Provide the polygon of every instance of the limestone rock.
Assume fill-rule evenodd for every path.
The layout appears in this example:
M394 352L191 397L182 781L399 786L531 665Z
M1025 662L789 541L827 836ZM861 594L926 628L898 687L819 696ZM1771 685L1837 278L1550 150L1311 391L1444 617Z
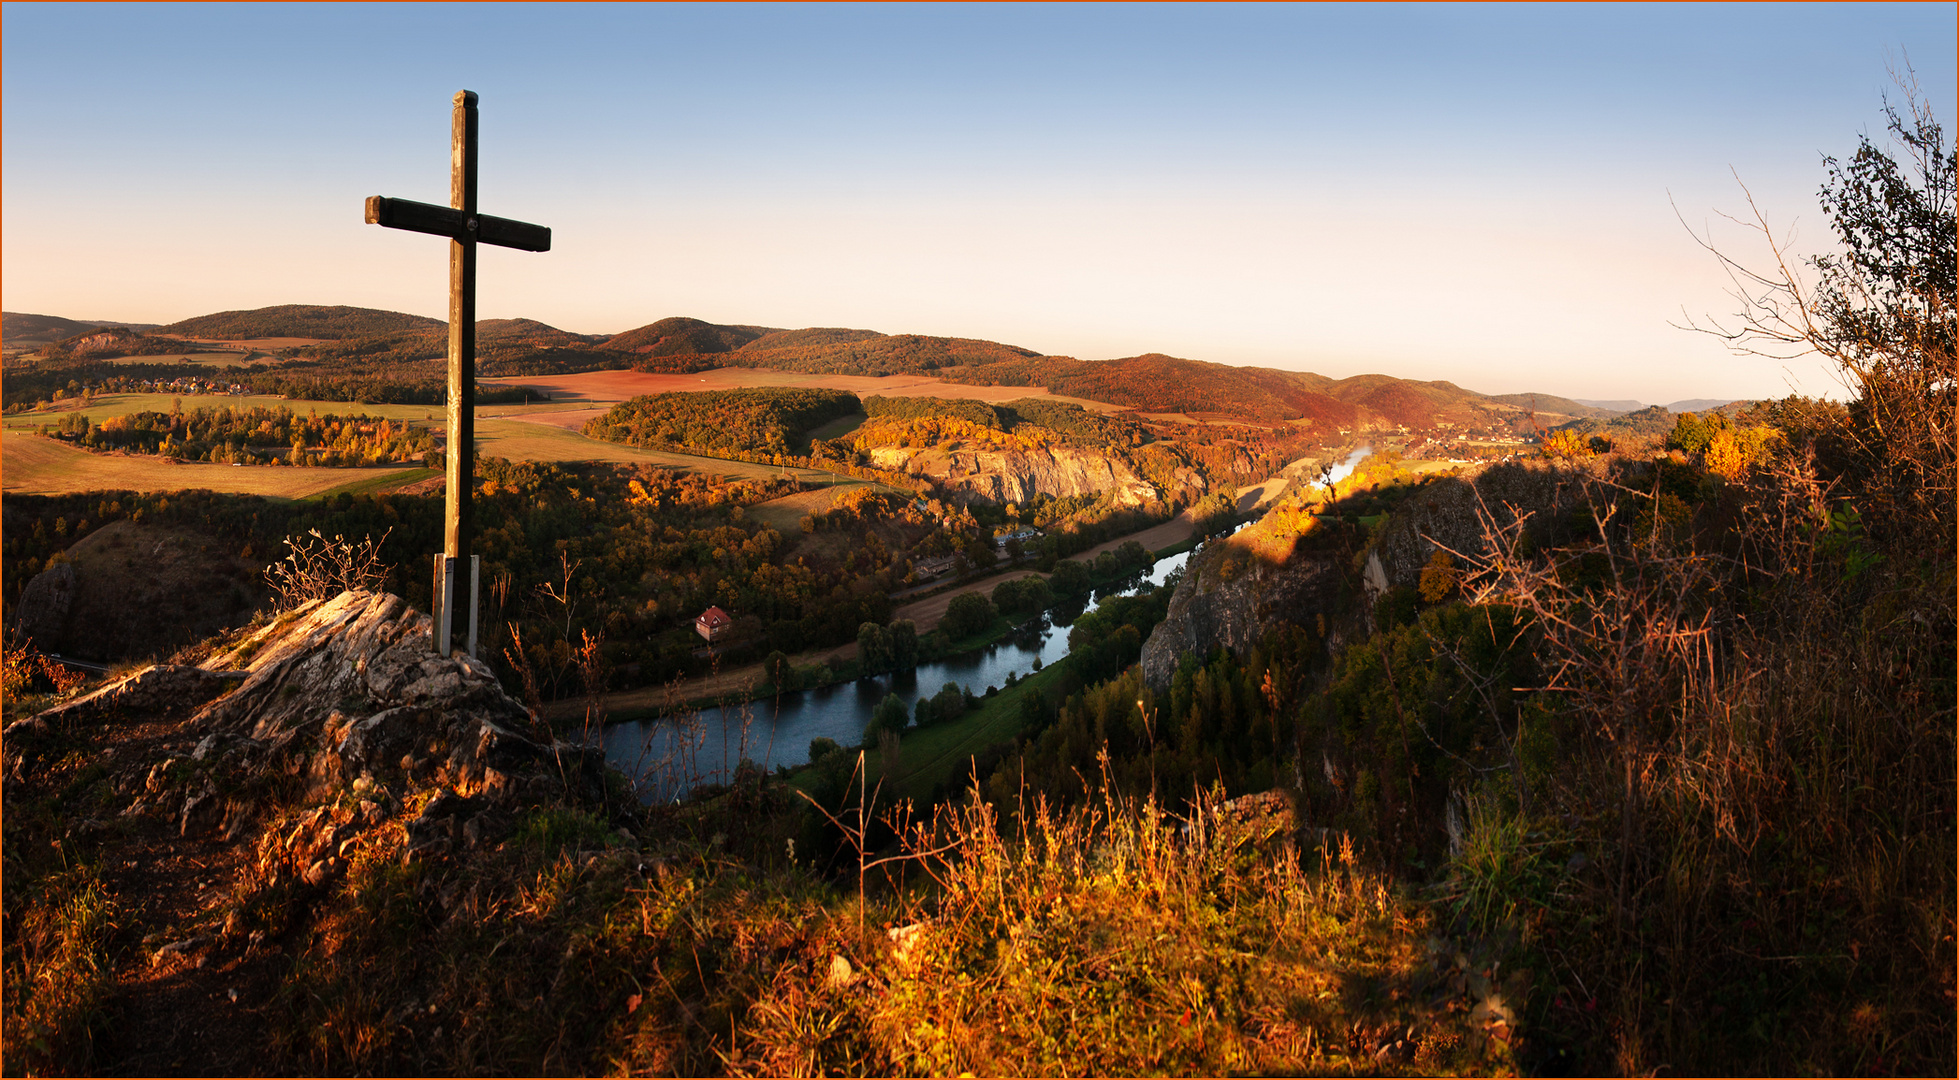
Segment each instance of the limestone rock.
M1194 560L1173 596L1166 616L1143 646L1141 662L1145 682L1159 692L1167 690L1185 653L1202 657L1221 645L1237 654L1253 646L1266 632L1283 621L1312 626L1315 614L1337 615L1351 590L1332 559L1303 557L1278 566L1244 558L1233 575L1220 571L1226 559L1242 559L1221 543Z
M1021 450L956 449L954 443L917 451L881 447L875 459L918 476L929 477L954 493L956 499L986 503L1025 502L1040 494L1061 497L1113 493L1119 505L1134 506L1164 498L1165 494L1124 464L1099 453L1061 446Z
M304 605L195 666L153 665L96 692L9 727L7 736L51 732L50 725L113 715L190 715L184 723L196 749L142 764L120 785L125 795L173 817L182 836L222 829L228 838L257 827L249 804L225 801L216 794L269 769L307 778L317 798L331 797L347 787L360 801L355 809L342 800L261 835L259 862L268 873L320 883L340 872L365 835L400 809L388 786L404 780L396 790L435 787L439 794L410 826L412 842L449 854L507 836L525 799L566 797L590 803L606 798L604 750L524 735L533 726L527 709L504 693L486 666L467 657L438 658L429 652L429 618L388 593L350 592Z
M217 826L222 819L222 808L216 793L208 791L190 796L185 802L180 817L179 834L185 836L200 834Z
M19 610L20 627L43 650L103 661L162 656L244 622L264 594L257 563L234 555L229 544L197 530L122 519L108 522L69 545L61 563L46 570L40 596L31 580ZM66 591L58 602L50 590Z
M1297 516L1277 512L1226 540L1211 542L1194 555L1165 616L1143 648L1141 663L1146 682L1159 693L1167 689L1184 654L1205 655L1220 645L1239 655L1273 629L1286 622L1324 632L1329 653L1371 624L1373 600L1390 588L1416 586L1424 566L1440 546L1469 555L1484 551L1483 512L1507 524L1511 506L1536 506L1539 517L1555 517L1583 496L1584 474L1544 463L1503 463L1465 479L1449 479L1425 485L1405 499L1351 568L1330 554L1293 553L1277 563L1259 553L1294 550L1287 538L1273 534Z
M181 717L206 703L235 682L217 673L180 665L153 665L113 681L89 693L8 725L0 734L11 753L10 769L32 769L54 731L118 716Z
M1293 800L1284 790L1274 789L1229 800L1210 808L1208 826L1213 832L1214 839L1224 847L1248 847L1267 849L1292 841L1298 828Z

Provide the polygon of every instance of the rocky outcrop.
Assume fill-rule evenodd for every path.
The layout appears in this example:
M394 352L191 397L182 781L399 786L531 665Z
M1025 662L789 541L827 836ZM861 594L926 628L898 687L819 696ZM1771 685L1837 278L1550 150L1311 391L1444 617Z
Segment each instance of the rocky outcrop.
M62 745L60 735L91 724L177 722L196 749L125 765L116 788L134 801L121 813L163 817L185 837L220 830L229 838L253 826L258 805L238 793L295 782L330 804L261 843L260 867L317 885L345 865L347 844L403 811L408 793L435 789L437 795L404 824L411 856L444 855L499 838L511 828L517 808L550 802L603 803L607 795L603 750L554 740L476 659L432 655L429 618L388 593L346 592L333 599L309 603L236 640L196 665L152 665L5 729L8 773L18 778Z
M1332 558L1302 556L1277 565L1250 557L1242 547L1215 542L1191 561L1165 615L1143 647L1141 662L1145 682L1160 692L1167 689L1186 653L1202 657L1221 645L1237 654L1251 647L1273 627L1284 622L1315 626L1315 615L1338 613L1352 588Z
M1112 494L1119 505L1134 506L1165 498L1165 493L1138 475L1126 464L1104 454L1062 446L1020 450L964 449L956 442L921 450L886 447L872 450L874 461L882 468L901 468L912 475L931 479L961 500L993 504L1028 501L1038 495L1058 497Z
M1239 654L1285 622L1315 629L1331 651L1370 624L1374 599L1391 588L1416 585L1424 568L1439 546L1471 556L1485 550L1484 516L1505 525L1524 512L1535 534L1583 496L1585 473L1543 463L1506 463L1483 470L1471 478L1433 481L1408 494L1363 550L1349 559L1310 551L1294 555L1293 538L1310 515L1281 508L1229 539L1209 544L1192 558L1165 616L1143 648L1141 663L1146 682L1160 691L1168 687L1184 654L1205 655L1220 645Z
M94 691L9 726L6 732L44 730L52 726L96 721L112 715L169 718L185 716L205 705L243 677L243 673L228 673L194 666L152 665L109 681Z
M1468 478L1429 483L1403 502L1370 546L1369 556L1378 566L1379 588L1414 585L1438 546L1462 553L1478 553L1485 547L1483 518L1507 525L1520 513L1526 515L1533 538L1544 543L1554 519L1582 499L1589 475L1581 465L1554 465L1548 462L1508 462L1488 467Z

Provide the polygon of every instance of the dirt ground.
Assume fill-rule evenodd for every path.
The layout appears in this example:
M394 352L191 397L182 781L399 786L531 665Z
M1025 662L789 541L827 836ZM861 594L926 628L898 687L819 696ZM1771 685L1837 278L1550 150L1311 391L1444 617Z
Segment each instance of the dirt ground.
M237 880L250 851L246 842L225 842L216 830L184 838L174 821L147 812L103 821L87 817L73 823L57 847L88 851L92 837L117 836L116 857L100 862L101 882L120 904L113 986L104 1005L108 1018L94 1047L93 1068L102 1075L258 1075L278 1066L265 1055L265 1016L282 1006L278 999L292 965L285 939L258 940L241 950L213 944L230 883ZM142 761L168 753L189 754L198 741L178 720L147 720L98 730L114 747L91 746L111 768L125 760ZM36 770L23 779L10 779L10 799L42 796L67 777L58 770Z

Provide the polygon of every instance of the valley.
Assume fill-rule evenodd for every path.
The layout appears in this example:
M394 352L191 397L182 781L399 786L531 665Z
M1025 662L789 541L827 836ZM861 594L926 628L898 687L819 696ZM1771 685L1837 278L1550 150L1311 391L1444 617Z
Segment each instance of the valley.
M1734 712L1776 709L1764 664L1803 669L1833 697L1786 721L1832 744L1868 638L1812 649L1821 611L1932 576L1904 525L1841 503L1810 530L1817 462L1839 462L1852 413L1826 402L1732 403L1708 412L1616 411L1540 395L1487 397L1445 384L1246 371L1153 355L1091 364L977 341L663 322L643 333L588 339L523 322L485 367L538 369L485 376L477 429L477 519L485 585L482 657L453 678L471 696L436 710L491 757L378 755L338 717L278 734L192 739L230 709L297 717L330 696L377 733L428 703L401 689L301 688L307 650L423 649L427 553L439 544L443 422L423 323L336 339L334 328L396 325L392 313L295 309L228 315L201 330L245 353L170 353L155 329L139 355L13 358L1 448L6 618L40 648L202 686L236 663L247 687L98 749L82 723L15 715L7 743L38 829L80 848L132 837L103 880L135 890L145 859L159 869L139 964L117 976L151 1002L216 992L192 952L250 993L269 994L278 948L317 953L285 930L328 911L356 926L363 897L465 910L461 883L549 877L545 853L614 890L683 879L677 859L737 859L758 890L820 888L879 858L959 876L1012 849L1028 919L1071 888L1135 890L1034 861L1033 835L1052 850L1188 851L1268 936L1308 893L1347 920L1311 949L1373 948L1392 960L1339 969L1389 990L1383 1000L1322 995L1314 1023L1404 1032L1357 1036L1366 1061L1413 1071L1555 1070L1565 1053L1597 1055L1611 1036L1578 1000L1603 970L1622 994L1643 978L1588 920L1599 909L1652 920L1711 955L1737 934L1755 951L1795 948L1811 856L1746 847L1664 802L1615 787L1632 752L1741 789L1754 782L1673 733L1724 729ZM1778 928L1699 918L1669 900L1621 899L1618 879L1653 850L1614 831L1629 817L1699 837L1704 862L1686 870L1695 905L1755 903ZM962 950L1009 939L911 919L903 875L881 873L855 899L882 921ZM1748 812L1783 822L1824 816L1832 838L1798 842L1839 863L1843 844L1883 842L1841 809L1756 794ZM8 653L16 699L92 716L60 667L21 643ZM318 738L278 775L360 766L360 810L337 811L254 764ZM267 570L321 560L336 543L367 568L307 600L270 591ZM1875 952L1886 912L1837 889L1831 901L1854 913L1821 946ZM1679 644L1720 633L1748 669L1701 680L1703 656ZM902 980L916 962L873 942L825 947ZM1265 959L1247 1001L1327 972ZM314 617L359 608L388 629L342 639ZM1865 783L1904 768L1894 746L1842 765ZM75 797L131 825L57 824ZM1599 628L1638 658L1629 672L1600 665ZM1314 1057L1259 1042L1265 1061L1360 1062L1341 1051ZM905 832L900 808L916 806L952 832ZM314 982L320 998L361 1015L344 988ZM556 916L522 931L560 951ZM1923 778L1889 804L1922 815ZM211 355L257 357L222 370L180 362ZM1949 683L1920 683L1915 701L1950 701ZM202 872L239 883L206 903ZM458 971L484 962L480 947L452 947ZM1152 879L1153 896L1182 897L1176 876ZM1931 629L1893 647L1937 652ZM78 744L109 764L77 773ZM1735 893L1737 872L1775 891ZM726 984L703 966L695 996ZM134 597L141 619L107 615ZM1813 1022L1797 1003L1777 1023Z

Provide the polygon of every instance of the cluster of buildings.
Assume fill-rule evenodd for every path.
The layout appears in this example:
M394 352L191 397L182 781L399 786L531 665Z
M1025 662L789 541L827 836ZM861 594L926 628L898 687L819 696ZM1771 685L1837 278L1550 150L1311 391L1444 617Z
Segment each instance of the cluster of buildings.
M243 384L219 382L215 380L190 377L182 377L169 381L143 381L136 384L142 391L160 393L243 395L250 392Z
M999 554L1006 554L1009 542L1018 542L1024 550L1031 543L1042 535L1039 531L1030 527L1022 527L1009 532L994 536L994 546Z

